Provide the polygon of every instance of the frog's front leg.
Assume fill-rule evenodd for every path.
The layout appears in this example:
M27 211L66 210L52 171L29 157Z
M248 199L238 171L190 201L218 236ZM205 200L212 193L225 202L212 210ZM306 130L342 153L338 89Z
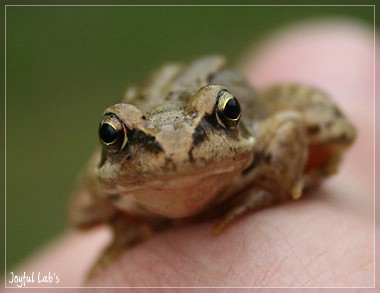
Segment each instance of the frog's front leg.
M280 112L293 109L297 109L303 115L307 132L308 142L308 158L304 168L305 188L310 189L319 185L324 178L336 173L343 154L353 142L355 140L356 132L354 127L350 121L344 114L337 104L333 101L329 95L317 89L303 85L297 84L288 84L271 86L263 92L263 96L270 106L272 112Z
M307 137L303 117L299 112L291 111L285 111L272 116L256 127L258 145L255 149L255 155L253 163L242 173L241 178L242 183L248 187L239 197L241 198L213 229L213 234L219 234L234 220L244 214L256 210L272 205L281 200L289 198L297 199L302 195L303 187L303 171L307 157Z
M103 252L92 268L88 276L89 278L100 268L106 267L116 259L118 258L123 251L149 239L155 232L166 229L171 225L171 221L167 219L145 218L138 216L134 216L124 212L120 212L111 219L109 223L113 232L113 240Z

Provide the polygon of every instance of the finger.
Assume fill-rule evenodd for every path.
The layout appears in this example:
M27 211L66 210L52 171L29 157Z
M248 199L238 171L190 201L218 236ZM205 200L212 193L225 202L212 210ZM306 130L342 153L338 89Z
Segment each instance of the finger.
M34 275L34 282L27 282L25 285L29 287L41 287L45 286L49 287L82 286L86 275L89 269L111 238L111 232L105 227L99 227L99 228L84 232L71 231L67 231L46 246L42 248L31 257L18 267L14 269L8 269L7 281L7 286L17 287L9 282L11 278L10 271L15 274L21 276L25 273L28 277ZM58 283L55 279L48 283L38 282L38 272L41 276L48 275L49 272L58 276Z

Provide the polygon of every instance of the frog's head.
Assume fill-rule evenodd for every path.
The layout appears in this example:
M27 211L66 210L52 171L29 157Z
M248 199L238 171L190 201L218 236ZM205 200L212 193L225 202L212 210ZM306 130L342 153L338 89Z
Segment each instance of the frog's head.
M231 184L235 177L252 162L255 139L240 121L241 109L238 100L221 85L209 85L202 88L194 95L186 94L175 101L164 103L144 112L130 104L116 104L106 110L99 128L99 135L103 148L103 155L98 170L98 174L105 187L106 193L132 197L149 211L172 218L178 218L192 215L200 210Z

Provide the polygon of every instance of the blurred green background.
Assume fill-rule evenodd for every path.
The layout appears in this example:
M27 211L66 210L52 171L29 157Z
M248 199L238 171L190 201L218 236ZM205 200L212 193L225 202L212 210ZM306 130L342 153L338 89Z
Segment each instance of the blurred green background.
M239 59L239 54L261 37L291 22L313 18L343 16L352 17L373 24L373 7L336 6L282 7L43 7L7 6L6 11L6 157L6 210L7 216L6 255L8 268L17 263L43 243L66 228L66 212L67 200L74 185L77 174L98 142L97 135L98 122L104 109L118 100L127 85L139 80L151 69L168 60L189 60L194 57L217 52L224 54L234 61Z

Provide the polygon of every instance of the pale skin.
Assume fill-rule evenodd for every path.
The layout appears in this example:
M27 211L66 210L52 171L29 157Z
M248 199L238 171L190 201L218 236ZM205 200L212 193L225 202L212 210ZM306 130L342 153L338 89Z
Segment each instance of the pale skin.
M247 77L257 85L264 86L278 80L299 80L326 87L354 122L360 134L357 142L349 152L339 175L332 179L310 195L295 202L291 202L255 213L240 220L219 237L213 237L210 231L215 222L210 222L173 229L157 234L150 240L124 253L105 270L96 275L88 284L98 286L293 286L373 286L373 176L372 172L373 156L373 138L372 97L373 91L371 75L372 50L371 35L359 28L348 28L343 25L332 24L329 29L318 25L302 29L296 29L290 34L276 37L276 44L270 43L250 57L244 68ZM61 273L62 286L78 286L83 283L85 273L111 237L105 226L85 233L69 232L20 270L51 270L52 262L58 262L56 271ZM308 62L297 62L301 52L294 52L291 47L296 43L311 57ZM334 82L325 72L338 75L343 82ZM346 53L338 58L331 50L340 50L343 45ZM333 47L328 50L322 50L317 46L327 42ZM361 96L361 104L357 102L356 96ZM341 31L348 31L351 35L347 36ZM308 36L314 31L314 38Z

